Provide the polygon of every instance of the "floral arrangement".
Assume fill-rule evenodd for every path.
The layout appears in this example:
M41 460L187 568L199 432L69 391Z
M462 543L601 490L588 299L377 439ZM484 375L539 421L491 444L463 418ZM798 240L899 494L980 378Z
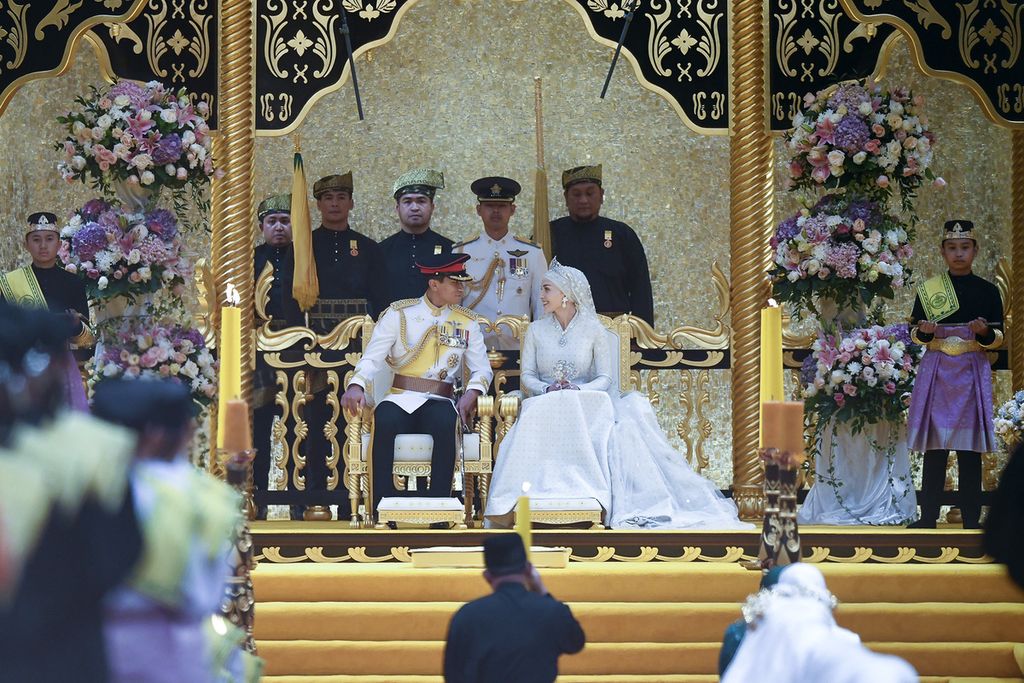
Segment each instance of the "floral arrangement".
M67 182L91 178L94 185L106 192L118 182L147 187L167 186L178 189L189 183L206 184L215 173L211 154L212 142L205 118L209 113L209 105L202 101L193 105L186 90L171 91L155 81L143 85L122 79L105 92L92 88L91 97L75 98L79 108L57 118L66 128L66 138L55 146L65 153L57 168Z
M825 195L810 209L804 209L779 225L770 241L773 252L773 266L769 273L774 283L774 296L779 300L793 303L802 308L814 310L814 297L833 299L840 308L869 304L877 296L893 299L894 289L907 285L911 274L909 261L913 253L911 242L915 235L914 227L905 227L873 200L852 198L842 195Z
M1004 450L1008 455L1019 444L1024 433L1024 390L1017 392L1008 400L999 407L994 418L994 430Z
M923 350L911 342L908 325L900 324L886 327L878 326L852 330L848 333L822 333L812 346L813 352L805 361L802 369L803 393L807 414L817 416L819 430L831 419L850 423L853 432L857 434L865 425L885 421L897 422L903 419Z
M197 404L203 408L211 403L216 393L218 364L198 330L178 324L155 322L146 318L123 318L108 336L111 342L99 349L95 359L94 376L98 382L108 378L154 379L169 378L188 385Z
M788 186L792 189L847 188L864 195L884 200L890 197L894 189L899 188L903 208L909 210L917 187L927 178L943 186L945 181L935 177L931 169L935 136L929 129L927 118L920 113L924 99L901 87L885 90L879 84L851 82L838 85L805 97L804 110L793 117L793 131L785 138L790 154Z
M63 268L85 280L88 297L100 300L122 295L131 296L154 292L164 287L181 288L191 273L189 262L181 253L181 243L174 214L166 209L154 209L144 213L135 213L95 198L76 212L62 229L58 256Z

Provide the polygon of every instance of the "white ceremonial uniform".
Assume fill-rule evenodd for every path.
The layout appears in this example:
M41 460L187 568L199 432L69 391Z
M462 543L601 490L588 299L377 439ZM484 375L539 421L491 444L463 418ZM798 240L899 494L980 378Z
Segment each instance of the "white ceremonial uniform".
M435 307L424 297L393 302L378 321L350 382L366 390L370 382L391 381L390 373L441 381L452 384L463 376L463 367L468 368L469 374L466 389L476 389L486 395L493 374L474 312L459 306ZM392 388L381 401L391 402L410 414L430 399L450 399L432 393Z
M477 238L454 245L452 253L465 253L471 256L465 267L474 282L467 286L463 305L493 322L502 315L526 316L531 320L543 316L543 306L540 300L541 280L548 267L542 249L534 243L516 236L509 232L500 240L494 240L484 231ZM520 344L506 328L501 328L497 334L490 332L486 334L484 341L489 348L503 349L518 349Z

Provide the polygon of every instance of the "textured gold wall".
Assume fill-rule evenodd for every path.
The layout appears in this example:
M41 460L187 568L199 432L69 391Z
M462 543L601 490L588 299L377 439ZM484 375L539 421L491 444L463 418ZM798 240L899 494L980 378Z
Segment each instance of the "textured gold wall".
M358 67L367 120L358 123L350 84L315 104L301 131L308 178L351 169L356 177L354 227L379 240L396 230L390 183L411 166L429 165L444 170L449 189L438 194L435 228L455 240L469 237L479 229L469 182L486 174L510 175L525 184L512 229L527 233L532 222L534 153L533 76L544 78L545 128L552 216L561 215L560 169L583 163L605 163L606 215L629 222L640 234L651 262L660 331L682 324L710 326L717 301L709 276L710 261L717 258L728 274L728 139L693 134L662 98L640 87L629 63L620 62L606 101L597 98L612 52L591 40L579 15L567 3L551 0L421 0L406 13L392 42L359 59ZM906 82L928 97L933 128L940 136L935 169L951 183L942 193L927 187L921 191L922 238L918 260L921 274L931 273L939 264L932 237L950 207L980 223L987 243L977 272L990 278L996 253L1009 251L1009 134L988 123L966 88L917 74L905 47L898 47L889 71L888 82ZM54 170L57 154L51 147L59 132L53 117L100 78L96 57L87 49L80 49L69 72L60 78L31 83L18 92L0 122L2 178L0 264L8 268L20 262L21 218L30 211L48 208L64 215L91 195L85 187L65 185ZM714 428L706 443L712 478L722 486L730 481L728 371L711 372L709 418ZM257 198L289 188L292 146L290 139L264 138L257 142ZM673 439L682 414L680 375L662 371L659 380L661 422ZM792 199L779 196L780 216L793 208ZM193 250L204 254L208 245L196 238Z

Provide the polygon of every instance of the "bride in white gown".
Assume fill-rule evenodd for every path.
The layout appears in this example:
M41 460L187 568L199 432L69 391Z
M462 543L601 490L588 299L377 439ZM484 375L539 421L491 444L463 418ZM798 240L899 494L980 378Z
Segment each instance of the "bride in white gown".
M553 262L543 281L542 293L545 315L528 326L521 354L521 386L527 396L518 419L500 445L485 513L491 526L507 526L524 482L529 482L531 499L595 498L604 508L606 525L612 528L719 529L753 528L738 520L736 505L707 480L695 473L666 439L646 398L634 391L621 396L613 388L612 356L608 344L609 334L597 317L588 281L581 271Z

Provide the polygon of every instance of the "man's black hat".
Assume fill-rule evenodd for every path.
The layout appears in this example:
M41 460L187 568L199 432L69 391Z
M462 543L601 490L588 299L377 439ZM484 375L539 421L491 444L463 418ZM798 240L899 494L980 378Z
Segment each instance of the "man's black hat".
M524 545L520 535L513 533L508 533L486 538L483 545L486 570L492 575L501 576L523 572L527 564L527 557Z
M183 384L173 380L139 379L130 380L117 379L102 381L96 386L93 397L93 414L104 420L121 425L140 433L150 427L162 428L171 430L182 429L193 417L193 401L188 388Z
M971 239L976 241L973 222L965 219L948 220L944 225L943 230L943 241L950 239Z
M422 274L429 277L444 276L460 281L471 281L472 277L465 271L465 264L470 258L469 254L442 253L434 255L426 255L417 260L416 265Z
M513 202L522 189L520 184L514 180L504 177L483 177L471 183L471 190L477 197L479 202L496 202L509 203Z

